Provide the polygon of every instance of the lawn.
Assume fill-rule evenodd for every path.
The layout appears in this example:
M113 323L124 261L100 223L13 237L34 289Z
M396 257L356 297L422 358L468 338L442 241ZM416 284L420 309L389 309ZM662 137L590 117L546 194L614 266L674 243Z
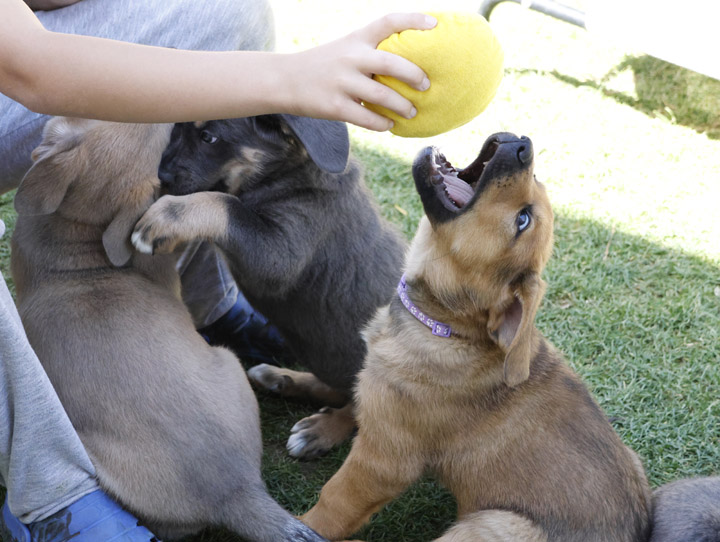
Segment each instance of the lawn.
M544 275L549 287L536 324L566 356L568 362L584 379L626 443L641 455L653 487L681 477L717 474L720 459L720 255L720 82L656 59L570 25L508 3L497 7L490 21L505 49L505 76L496 97L485 112L474 121L450 133L426 140L406 139L352 128L353 151L365 167L368 183L379 200L383 213L410 238L422 213L410 176L410 165L417 151L429 144L439 145L451 161L460 166L472 160L487 136L501 130L529 136L536 146L536 176L547 186L556 215L554 254ZM296 514L312 506L321 487L342 462L350 446L345 446L314 462L300 462L287 457L284 447L291 425L314 409L268 396L260 396L265 444L264 473L272 495ZM390 0L349 3L326 0L275 0L279 50L300 50L338 37L388 10L432 9L433 2ZM378 514L356 537L366 540L416 542L433 540L454 518L453 498L430 480L424 480ZM234 535L212 530L191 539L197 542L236 542ZM0 198L0 216L12 231L13 217L10 194ZM0 270L9 277L9 240L0 240ZM480 1L443 1L442 9L477 9Z

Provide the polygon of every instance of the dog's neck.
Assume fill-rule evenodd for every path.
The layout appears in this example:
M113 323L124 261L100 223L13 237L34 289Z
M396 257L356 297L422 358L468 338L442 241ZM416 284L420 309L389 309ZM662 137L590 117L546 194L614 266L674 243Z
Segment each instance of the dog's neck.
M440 338L452 338L475 344L483 344L487 346L494 343L487 333L488 310L480 307L476 301L460 293L436 292L423 274L413 274L409 271L403 285L403 280L398 286L398 298L402 303L406 311L428 328L428 334L434 335ZM408 305L402 298L407 297ZM400 295L401 290L405 295Z
M408 288L405 274L403 274L397 288L397 292L403 305L417 320L430 329L433 335L444 338L449 338L453 333L452 327L448 324L435 320L428 316L413 303L407 293Z
M25 216L18 216L16 230L17 237L29 236L33 238L33 243L27 242L21 244L35 247L27 257L36 260L36 265L41 268L46 267L41 262L54 261L54 265L64 269L72 270L78 267L78 261L82 261L81 267L96 267L102 265L105 259L102 243L103 226L81 223L63 218L56 214L51 215Z
M17 258L21 266L37 274L48 274L84 271L100 272L104 269L111 271L116 269L108 261L103 243L103 234L107 224L98 224L82 223L72 219L67 219L56 213L51 215L25 216L18 216L16 225L14 246L16 246ZM172 282L176 274L175 267L178 255L174 254L153 257L135 253L128 265L133 268L157 281ZM33 247L30 251L20 249L24 246ZM30 238L32 242L23 239Z

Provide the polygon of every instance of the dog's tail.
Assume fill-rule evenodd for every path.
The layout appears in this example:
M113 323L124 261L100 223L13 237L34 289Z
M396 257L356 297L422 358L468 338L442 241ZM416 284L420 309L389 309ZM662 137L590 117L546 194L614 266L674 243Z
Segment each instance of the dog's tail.
M289 532L283 540L283 542L328 542L326 539L304 524L299 520L293 517L294 521L290 526L289 524Z
M258 491L250 495L243 493L242 503L232 507L233 511L226 526L248 540L254 542L329 542L283 508L271 497L267 493Z

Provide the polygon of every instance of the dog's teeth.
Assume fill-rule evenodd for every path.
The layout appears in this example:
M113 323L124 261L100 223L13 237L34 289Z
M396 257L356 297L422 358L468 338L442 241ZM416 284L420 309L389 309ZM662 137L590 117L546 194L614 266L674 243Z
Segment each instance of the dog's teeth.
M147 254L153 254L153 249L152 245L147 243L142 240L140 232L134 232L131 237L131 242L139 252Z

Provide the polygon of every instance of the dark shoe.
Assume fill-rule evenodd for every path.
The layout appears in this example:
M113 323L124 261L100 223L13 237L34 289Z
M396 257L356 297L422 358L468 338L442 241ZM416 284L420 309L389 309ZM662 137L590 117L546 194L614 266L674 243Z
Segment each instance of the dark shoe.
M6 501L2 508L0 531L5 542L108 542L161 542L149 531L137 523L139 521L100 489L84 496L67 507L43 520L27 525L20 522L10 511Z
M220 345L228 347L239 357L250 364L265 363L276 365L283 365L292 363L293 357L289 351L282 336L277 328L269 322L267 318L253 308L243 294L239 293L236 302L230 310L215 322L199 331L211 345Z

